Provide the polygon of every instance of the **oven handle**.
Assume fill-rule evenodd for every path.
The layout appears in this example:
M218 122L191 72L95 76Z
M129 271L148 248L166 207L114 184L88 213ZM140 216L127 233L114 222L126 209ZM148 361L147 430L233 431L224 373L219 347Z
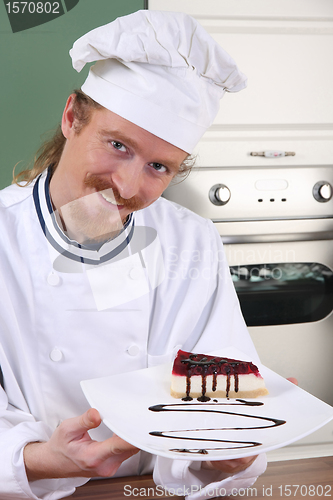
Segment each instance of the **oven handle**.
M290 234L286 233L268 234L235 235L226 235L220 234L223 243L228 244L253 243L268 243L285 242L308 241L333 240L333 231L322 231L320 232L314 232L298 233Z

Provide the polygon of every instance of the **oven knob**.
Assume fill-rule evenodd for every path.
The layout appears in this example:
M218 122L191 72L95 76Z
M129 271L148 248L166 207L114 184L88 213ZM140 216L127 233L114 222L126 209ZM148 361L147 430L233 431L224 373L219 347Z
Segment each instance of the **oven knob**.
M224 205L230 200L231 194L231 193L228 187L223 184L217 184L219 185L215 185L210 189L209 194L210 201L214 204L219 206Z
M329 182L323 181L318 181L313 188L313 195L315 199L319 202L326 202L330 200L332 196L332 187Z

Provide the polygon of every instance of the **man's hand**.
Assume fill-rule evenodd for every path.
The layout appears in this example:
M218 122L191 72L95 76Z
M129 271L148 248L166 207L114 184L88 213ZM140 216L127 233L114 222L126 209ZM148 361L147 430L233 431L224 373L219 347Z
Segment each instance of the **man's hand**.
M220 461L206 461L202 463L202 468L209 470L217 470L229 474L235 474L249 467L255 460L258 456L252 456L250 457L245 457L237 459L226 460Z
M114 475L122 462L138 452L139 450L115 435L102 442L93 441L88 434L88 430L98 427L101 422L99 412L95 409L90 409L85 413L78 417L65 420L59 425L47 442L29 443L24 449L24 458L26 470L29 481L48 478L83 477L105 477Z

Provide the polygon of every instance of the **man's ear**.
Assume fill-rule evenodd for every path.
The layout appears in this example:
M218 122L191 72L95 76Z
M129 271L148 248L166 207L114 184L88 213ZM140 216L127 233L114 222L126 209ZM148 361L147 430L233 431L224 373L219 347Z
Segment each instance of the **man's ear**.
M62 117L61 127L63 135L67 139L69 138L70 134L74 132L74 121L75 119L73 111L73 107L75 96L75 94L71 94L67 100L65 108Z

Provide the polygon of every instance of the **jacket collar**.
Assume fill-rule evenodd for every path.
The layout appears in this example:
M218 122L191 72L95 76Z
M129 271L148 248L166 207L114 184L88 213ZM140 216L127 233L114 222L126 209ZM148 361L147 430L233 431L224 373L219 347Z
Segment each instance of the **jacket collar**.
M51 174L50 169L41 174L37 179L33 189L33 198L39 222L45 236L54 249L65 257L75 261L91 265L96 265L107 262L122 252L129 244L132 238L134 229L134 217L131 213L121 233L115 238L103 244L97 249L82 245L68 238L59 227L52 205L49 190L49 185Z

